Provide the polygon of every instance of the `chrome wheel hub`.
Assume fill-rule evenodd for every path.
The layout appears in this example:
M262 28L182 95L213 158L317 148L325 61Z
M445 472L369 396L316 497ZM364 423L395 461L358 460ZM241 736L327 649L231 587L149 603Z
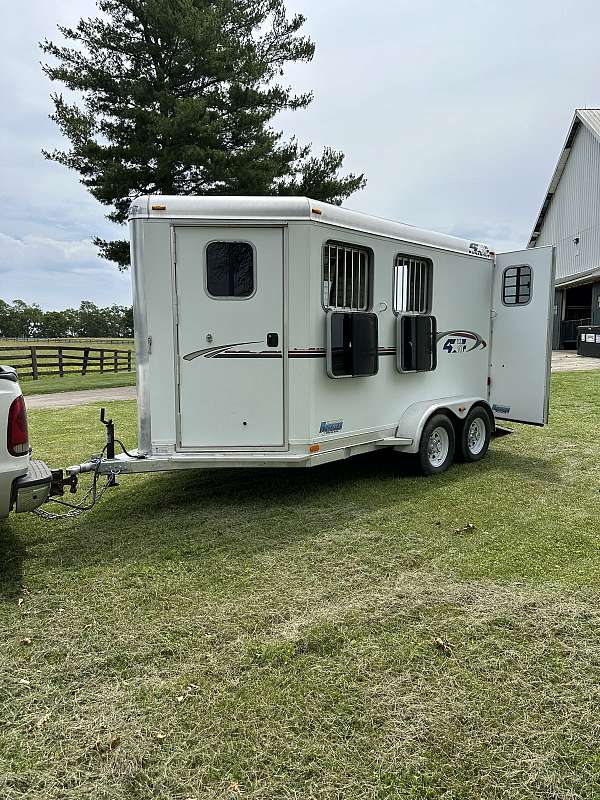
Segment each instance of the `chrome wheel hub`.
M430 464L434 467L440 467L446 460L449 450L449 435L445 428L440 426L434 429L430 435L427 447L427 454Z
M467 445L469 450L472 455L478 455L483 449L486 439L486 430L484 421L480 417L473 420L469 427L467 434Z

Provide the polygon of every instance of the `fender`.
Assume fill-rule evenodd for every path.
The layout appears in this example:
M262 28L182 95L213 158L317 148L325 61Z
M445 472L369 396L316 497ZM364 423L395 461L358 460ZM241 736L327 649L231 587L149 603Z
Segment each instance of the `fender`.
M418 453L420 441L424 426L432 415L439 411L449 412L449 416L459 420L464 420L474 405L481 405L487 410L493 427L494 418L487 399L476 396L452 396L434 400L417 402L407 408L400 419L395 434L396 438L404 438L411 439L412 443L408 445L396 446L396 450L407 453Z

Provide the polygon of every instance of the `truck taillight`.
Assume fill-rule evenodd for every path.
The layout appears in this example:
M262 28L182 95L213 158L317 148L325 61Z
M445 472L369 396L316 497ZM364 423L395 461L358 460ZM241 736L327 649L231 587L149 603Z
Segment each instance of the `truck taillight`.
M10 455L15 456L21 456L27 454L29 450L27 415L24 398L21 394L12 403L9 410L7 434L7 448Z

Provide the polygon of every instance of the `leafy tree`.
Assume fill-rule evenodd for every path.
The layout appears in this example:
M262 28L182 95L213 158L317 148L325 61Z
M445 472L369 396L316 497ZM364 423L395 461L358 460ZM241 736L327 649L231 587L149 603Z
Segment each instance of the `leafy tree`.
M287 63L311 61L315 47L310 39L298 34L305 20L300 14L288 19L283 0L97 0L102 17L81 19L76 28L58 27L68 45L43 40L41 50L54 61L42 67L50 80L60 82L82 98L81 102L69 102L59 93L51 94L55 109L52 117L71 145L67 150L44 151L45 156L79 172L82 182L100 202L113 208L106 218L117 223L124 223L131 200L139 194L304 194L337 204L365 184L363 175L340 175L344 154L328 148L319 156L312 155L310 146L302 146L293 138L287 142L270 124L278 112L306 108L312 100L312 93L296 94L279 80ZM129 262L128 242L96 239L101 255L125 268Z

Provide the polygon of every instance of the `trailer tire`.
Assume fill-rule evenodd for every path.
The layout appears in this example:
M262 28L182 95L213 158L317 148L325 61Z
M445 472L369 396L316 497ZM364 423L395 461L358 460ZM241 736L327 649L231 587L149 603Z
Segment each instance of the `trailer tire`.
M424 427L422 432L417 456L421 472L427 476L444 472L453 463L455 451L456 438L453 424L446 414L438 413L431 417Z
M458 432L458 443L457 454L462 462L475 462L484 458L487 453L491 439L492 425L488 411L483 406L475 406L470 411L462 423Z

